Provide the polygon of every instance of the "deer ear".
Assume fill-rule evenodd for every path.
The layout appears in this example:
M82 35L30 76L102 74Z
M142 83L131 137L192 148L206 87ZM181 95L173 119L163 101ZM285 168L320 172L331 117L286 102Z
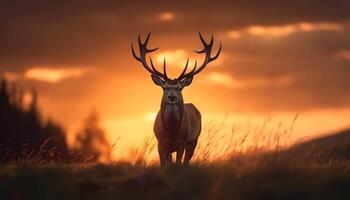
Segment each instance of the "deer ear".
M193 76L189 76L191 77L187 77L181 80L181 83L182 87L186 87L186 86L190 85L193 79Z
M165 82L164 81L161 77L157 76L156 76L152 74L151 76L154 83L159 86L163 86Z

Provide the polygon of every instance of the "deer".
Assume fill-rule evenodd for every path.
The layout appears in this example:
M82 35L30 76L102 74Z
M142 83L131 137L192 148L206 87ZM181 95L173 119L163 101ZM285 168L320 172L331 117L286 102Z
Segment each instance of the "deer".
M152 49L147 47L151 33L148 34L144 42L142 43L140 33L138 36L139 56L136 55L132 42L131 47L133 57L142 64L145 69L151 74L151 77L155 85L160 86L163 90L163 94L159 110L156 116L153 128L158 144L158 151L161 167L172 165L174 164L172 160L172 153L176 152L176 165L180 166L183 165L188 166L194 154L202 128L201 121L201 114L197 108L191 103L184 103L182 92L183 89L191 84L194 76L201 72L209 63L217 59L220 54L222 46L221 41L217 52L215 56L211 56L214 41L213 34L209 43L208 44L200 33L198 34L203 45L203 49L198 51L194 50L198 54L206 54L202 65L197 68L197 60L196 60L192 69L188 73L187 70L190 59L187 59L184 69L178 77L173 79L167 76L166 67L166 59L163 60L163 72L158 71L153 62L151 56L149 56L149 65L146 60L146 55L159 49L159 48Z

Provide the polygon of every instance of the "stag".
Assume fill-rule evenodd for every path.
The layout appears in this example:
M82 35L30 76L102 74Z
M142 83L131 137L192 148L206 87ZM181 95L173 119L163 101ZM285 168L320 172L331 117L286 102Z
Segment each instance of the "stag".
M197 59L195 62L193 69L187 72L189 62L189 58L182 72L178 78L172 79L167 76L166 69L166 62L164 57L163 66L163 73L157 70L157 69L154 65L151 57L149 57L150 66L146 60L146 54L156 51L159 48L149 49L147 46L150 36L150 32L143 43L141 40L140 34L138 37L139 55L138 57L136 54L132 43L131 46L132 54L137 61L141 62L144 68L149 72L154 83L163 88L163 95L159 112L156 117L153 129L158 142L158 150L161 166L164 166L172 164L172 153L176 151L176 164L179 165L183 164L188 165L194 153L201 130L201 115L198 109L191 103L184 103L184 101L181 93L183 88L191 84L194 76L199 73L211 62L218 58L221 51L221 44L215 56L211 56L214 40L212 35L209 44L205 41L200 33L198 34L203 45L203 50L194 51L199 54L205 54L205 58L203 64L197 69ZM184 152L186 154L182 160Z

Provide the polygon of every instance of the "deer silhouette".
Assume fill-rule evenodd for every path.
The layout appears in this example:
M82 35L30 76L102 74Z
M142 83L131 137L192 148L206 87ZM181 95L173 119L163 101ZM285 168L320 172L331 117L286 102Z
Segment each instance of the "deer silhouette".
M211 62L218 58L222 48L221 41L218 51L215 56L211 57L211 53L214 41L213 35L209 43L205 41L199 32L199 36L204 48L201 51L194 51L199 54L205 54L205 58L203 64L197 69L197 59L195 62L193 69L187 73L187 71L189 60L188 58L186 64L178 78L172 79L167 76L166 69L166 62L164 57L163 68L163 73L159 72L154 65L151 57L149 57L150 67L146 61L146 55L157 50L159 48L148 49L147 46L150 36L150 32L143 43L140 36L138 36L139 56L137 56L134 50L133 44L131 44L132 53L135 59L142 63L145 69L149 72L154 83L163 88L163 95L159 112L156 117L153 130L158 142L158 150L161 166L164 166L172 164L172 153L176 151L176 164L179 165L183 164L188 165L193 155L198 142L198 138L201 132L201 115L198 109L191 103L184 103L184 101L181 93L183 88L191 84L194 76L200 72ZM185 152L185 156L182 163L182 157Z

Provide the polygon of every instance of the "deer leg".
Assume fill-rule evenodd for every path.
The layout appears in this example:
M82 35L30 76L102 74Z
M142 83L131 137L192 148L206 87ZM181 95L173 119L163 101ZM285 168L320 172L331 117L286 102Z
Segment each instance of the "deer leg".
M169 166L172 165L172 155L169 151L166 155L166 159L165 166Z
M196 148L197 142L199 140L194 140L196 141L192 141L186 142L185 151L184 165L187 165L185 166L189 165L190 161L193 156L195 148Z
M180 143L178 147L178 149L176 155L176 165L180 166L182 161L182 159L184 152L184 143Z
M160 161L161 166L163 167L167 165L172 163L172 157L170 152L169 151L169 140L158 141L158 150Z

